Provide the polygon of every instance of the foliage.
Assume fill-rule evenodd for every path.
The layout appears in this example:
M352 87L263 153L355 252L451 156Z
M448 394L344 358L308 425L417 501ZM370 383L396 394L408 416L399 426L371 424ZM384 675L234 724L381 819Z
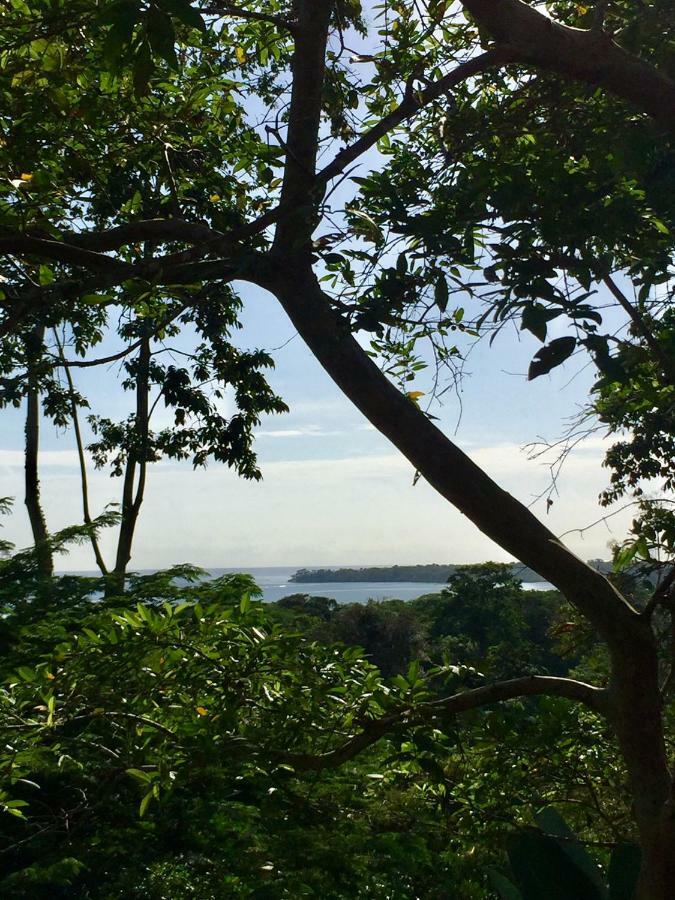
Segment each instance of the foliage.
M416 661L387 681L358 648L319 642L308 633L312 619L328 626L341 611L329 602L261 604L250 599L258 590L247 575L230 575L211 580L189 565L131 578L125 596L100 600L101 580L61 577L37 590L26 553L6 562L1 573L6 631L0 730L3 734L0 836L3 845L2 890L7 897L271 897L304 896L398 898L487 897L485 866L497 864L511 823L527 823L531 799L591 801L585 778L602 794L603 815L616 818L617 839L631 834L619 787L622 773L608 769L606 739L593 716L583 716L563 701L518 702L437 727L402 725L339 769L316 772L303 766L379 715L485 680L473 670ZM489 591L499 567L462 575L474 584L474 615L481 614L476 584ZM555 754L540 750L542 728L558 746ZM593 817L574 820L588 834ZM551 790L552 772L557 771L561 787Z
M492 883L502 900L546 900L551 897L557 900L629 900L634 894L640 867L640 850L635 844L618 844L612 852L607 873L603 873L597 862L586 851L564 820L552 806L540 811L535 818L538 828L515 833L510 841L509 856L511 867L518 881L518 889L497 871L491 871Z

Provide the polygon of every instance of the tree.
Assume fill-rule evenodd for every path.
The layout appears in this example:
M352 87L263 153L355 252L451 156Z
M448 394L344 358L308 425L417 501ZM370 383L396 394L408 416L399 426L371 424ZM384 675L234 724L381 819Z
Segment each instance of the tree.
M69 318L72 299L107 291L103 304L128 303L127 285L152 288L245 280L275 295L313 353L342 390L430 484L503 548L557 586L606 642L611 660L610 683L601 689L572 680L518 678L455 695L440 704L446 714L533 693L563 696L603 714L614 730L628 771L643 851L639 898L667 898L675 885L673 782L666 753L657 643L652 628L653 612L669 598L659 589L645 611L637 611L605 577L580 561L522 504L502 490L438 429L407 391L398 389L354 337L355 329L373 333L374 350L404 387L416 371L415 340L428 337L446 361L454 354L444 342L454 329L466 328L460 307L448 315L450 284L465 290L467 269L475 264L476 223L483 221L478 203L446 230L442 225L451 208L433 202L431 221L414 209L423 189L411 179L414 196L385 193L387 177L367 177L347 206L332 218L330 189L371 148L401 157L401 145L420 137L449 164L471 167L473 148L461 145L466 113L490 128L490 116L505 97L510 114L521 105L526 131L497 133L517 163L524 134L555 132L555 110L565 110L564 129L629 156L632 133L666 160L675 117L675 86L670 76L671 4L598 3L591 9L564 2L549 4L550 17L518 0L465 0L461 4L396 2L379 15L380 46L373 52L353 54L347 43L369 33L358 2L319 0L246 5L170 2L68 3L68 8L16 1L5 15L2 90L6 103L4 165L12 174L3 208L1 248L6 254L2 331L7 335L47 317L50 325ZM539 258L539 250L569 250L555 195L528 209L521 257L512 266L513 232L495 251L490 278L507 276L497 304L510 303L515 281L536 282L546 303L532 302L532 290L517 295L512 310L533 333L545 336L549 313L567 312L580 333L544 346L531 365L534 377L561 363L579 345L590 350L605 374L616 357L606 336L596 334L597 310L577 295L551 293L545 286L560 271L609 283L636 258L643 297L630 303L617 284L617 303L631 319L635 337L665 380L673 376L656 304L643 309L671 264L672 222L659 216L650 203L639 166L620 164L620 177L603 186L610 204L619 199L624 212L586 223L581 235L605 248L599 265L583 256ZM391 724L385 717L311 765L337 765L380 738ZM57 264L57 275L50 284L34 285L14 271L15 258ZM149 172L164 178L149 219L142 216ZM547 178L547 153L536 153L527 177L540 188ZM115 190L116 160L122 160L139 194ZM493 229L515 203L509 196L489 209ZM586 168L596 171L594 158L574 161L584 190ZM496 195L505 181L488 167L484 173ZM589 124L581 107L590 94L598 118ZM442 141L430 134L429 122L444 117ZM346 144L318 169L317 160L342 140ZM586 194L569 195L572 210L584 208ZM648 228L629 229L635 218Z
M186 308L184 301L169 294L161 311L155 315L144 294L135 294L136 306L132 315L122 315L117 328L124 349L104 358L104 362L121 362L123 390L133 392L134 402L129 416L120 423L91 412L86 418L94 439L86 447L79 410L91 408L87 398L77 389L73 373L98 361L78 359L100 341L109 319L96 308L92 314L85 308L77 321L69 321L61 334L53 327L50 341L45 341L45 326L37 326L21 341L8 341L0 363L8 376L0 405L26 403L26 499L35 545L41 549L41 570L47 578L53 573L46 520L40 501L38 464L40 410L59 427L73 429L79 464L84 525L93 522L89 495L86 450L90 453L98 469L110 464L111 474L122 479L117 544L113 566L106 565L95 528L88 531L97 565L108 580L108 591L122 591L146 486L147 466L162 459L191 459L195 467L206 465L210 459L232 466L241 476L254 480L260 477L252 444L252 433L262 413L281 413L288 408L270 388L263 371L274 364L267 352L241 350L232 343L231 330L236 327L238 302L228 287L208 284L202 289L209 301ZM174 349L170 342L181 330L193 332L196 343L189 352ZM153 412L163 407L171 412L174 423L153 431ZM227 397L236 409L229 417L222 410Z

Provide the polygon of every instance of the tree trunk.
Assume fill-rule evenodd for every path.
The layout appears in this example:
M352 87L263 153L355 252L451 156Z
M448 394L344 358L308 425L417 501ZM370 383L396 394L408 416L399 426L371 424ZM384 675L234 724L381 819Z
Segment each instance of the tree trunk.
M41 350L44 333L44 327L35 328L26 340L26 347L28 364L26 406L25 437L25 504L28 514L34 542L38 570L41 577L50 578L53 574L53 558L48 542L49 536L40 496L39 467L38 459L40 424L40 404L38 380L35 368Z
M255 282L275 293L303 339L334 381L376 428L396 446L429 483L496 543L555 585L588 618L610 649L612 668L608 716L615 731L628 772L635 815L645 853L639 900L671 900L675 895L675 847L670 809L672 784L666 756L655 638L649 622L636 612L607 579L578 558L519 501L502 489L427 418L417 405L391 384L352 336L346 323L335 314L304 258L273 260L269 272L257 272Z
M56 328L53 332L56 342L70 394L70 400L71 416L80 472L80 481L84 524L91 527L92 523L89 501L89 493L85 449L80 428L75 386L69 367L66 363L63 349ZM97 565L102 575L106 576L109 574L102 554L96 532L92 529L89 536Z
M136 378L136 407L134 427L134 439L129 449L124 478L121 519L114 569L110 572L108 594L124 593L126 570L131 557L133 539L144 495L148 448L150 341L149 337L144 337L140 345ZM136 472L138 468L138 483L136 486Z

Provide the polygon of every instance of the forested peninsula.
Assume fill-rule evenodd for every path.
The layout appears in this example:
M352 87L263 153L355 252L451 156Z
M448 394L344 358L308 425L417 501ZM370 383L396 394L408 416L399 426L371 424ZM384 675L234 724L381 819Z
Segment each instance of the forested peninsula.
M359 582L411 582L443 584L460 569L467 567L461 564L426 564L428 565L387 566L311 569L301 568L288 579L294 583ZM508 566L512 574L523 582L537 582L546 580L533 570L519 563L513 563Z

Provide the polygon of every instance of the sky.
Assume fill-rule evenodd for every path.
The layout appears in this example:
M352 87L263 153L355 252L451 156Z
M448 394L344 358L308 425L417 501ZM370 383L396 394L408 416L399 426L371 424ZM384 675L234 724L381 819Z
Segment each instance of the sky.
M266 418L258 431L256 445L263 481L243 481L221 464L194 471L190 465L164 462L151 466L130 567L142 569L187 562L207 567L320 566L505 561L511 559L422 480L413 487L414 469L350 404L305 347L276 300L260 289L243 284L244 313L239 345L271 350L277 367L268 380L290 407L290 414ZM551 478L546 460L529 460L526 445L544 439L555 441L587 402L593 374L585 356L574 356L552 374L528 383L525 372L539 344L533 336L507 329L491 346L481 343L470 351L459 396L450 391L430 411L439 418L439 426L505 489L532 508L581 558L609 558L608 543L624 537L631 511L621 512L591 529L580 531L606 514L596 501L608 478L601 465L605 444L596 433L568 459L557 481L559 494L548 512L545 497ZM72 435L46 426L42 434L41 476L43 504L51 531L81 521L80 484ZM3 522L2 537L21 547L30 545L30 532L23 502L23 411L4 410L0 412L0 496L15 497L15 512ZM116 419L127 416L130 402L117 383L118 365L77 373L77 384L89 398L93 411ZM121 482L89 467L92 514L120 497ZM86 570L95 567L90 549L82 545L56 563L61 570ZM379 158L373 149L359 161L361 176ZM353 34L349 37L358 52L370 52L375 46ZM113 559L114 533L101 539L109 563ZM332 197L335 204L352 192L346 183ZM409 389L428 390L425 375ZM99 347L100 355L119 349L118 343ZM549 338L559 336L554 321L549 328Z
M475 562L510 558L422 480L413 486L414 470L404 457L360 415L313 358L274 298L259 289L244 285L244 328L236 341L243 346L272 349L277 368L269 375L271 384L290 406L290 414L267 417L258 431L256 445L263 476L262 482L246 482L218 463L194 472L190 465L165 462L152 465L134 546L131 568L155 568L185 561L207 567L311 566ZM432 410L443 429L502 486L528 505L551 483L548 465L540 460L530 460L524 445L542 439L555 440L586 402L593 374L584 357L574 357L551 375L528 382L524 373L539 344L531 335L508 330L490 347L482 342L468 354L460 398L450 391ZM568 459L558 480L558 494L547 515L545 497L532 507L558 536L570 531L565 540L583 558L609 557L608 542L624 535L630 512L618 513L605 524L577 533L603 515L596 498L608 480L602 465L604 440L596 433ZM41 466L43 501L50 531L81 521L80 488L72 435L43 426ZM3 522L2 536L22 548L31 542L23 500L22 411L6 410L0 414L0 496L15 497L15 512ZM117 367L80 371L78 384L89 397L94 410L113 417L126 415L128 400L116 381ZM106 503L119 499L121 481L90 468L92 513L101 512ZM91 550L83 545L57 561L60 570L92 570ZM111 532L102 541L111 561L114 536ZM410 388L424 390L428 385L424 375Z

